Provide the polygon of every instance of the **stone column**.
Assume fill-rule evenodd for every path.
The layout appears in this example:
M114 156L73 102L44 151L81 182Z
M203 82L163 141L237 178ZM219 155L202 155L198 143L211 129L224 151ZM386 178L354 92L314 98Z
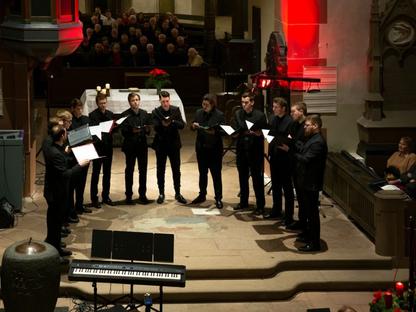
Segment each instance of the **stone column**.
M215 40L215 20L216 4L217 0L205 0L205 18L204 22L205 26L205 38L206 56L205 58L208 63L212 63L214 58Z

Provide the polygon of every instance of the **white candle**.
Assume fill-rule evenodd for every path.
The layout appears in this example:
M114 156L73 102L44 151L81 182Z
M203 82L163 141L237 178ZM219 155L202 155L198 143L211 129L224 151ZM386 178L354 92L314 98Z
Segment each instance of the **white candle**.
M100 92L101 91L101 87L99 86L96 87L97 92Z
M106 90L104 89L100 91L102 94L106 94Z
M108 83L106 83L105 86L106 89L110 89L110 84Z

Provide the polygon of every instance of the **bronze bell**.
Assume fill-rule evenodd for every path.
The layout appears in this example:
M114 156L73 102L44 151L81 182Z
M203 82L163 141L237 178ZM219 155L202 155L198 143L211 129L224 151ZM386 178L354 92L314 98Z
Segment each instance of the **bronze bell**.
M16 245L15 251L20 254L24 254L29 255L37 254L45 251L45 246L41 244L36 242L32 242L32 238L30 238L27 242L23 242L23 243L17 246Z

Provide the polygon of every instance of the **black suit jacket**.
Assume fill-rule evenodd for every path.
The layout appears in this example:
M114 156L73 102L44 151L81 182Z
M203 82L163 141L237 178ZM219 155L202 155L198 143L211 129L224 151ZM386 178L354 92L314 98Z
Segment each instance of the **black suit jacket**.
M123 117L127 117L121 125L121 132L124 138L122 149L123 152L131 152L137 150L141 148L147 148L146 135L148 135L150 132L151 119L149 114L145 110L139 109L137 114L130 108L125 111L122 114ZM136 133L132 132L134 128L140 128L140 132Z
M45 164L46 168L45 175L44 192L44 196L47 201L59 204L60 208L63 209L67 203L69 188L70 177L75 174L79 174L81 171L81 167L77 164L71 167L67 155L65 154L64 147L53 143L49 148L46 154Z
M296 162L296 174L298 185L303 189L310 191L318 191L322 190L327 153L327 144L320 133L315 133L305 143L299 152L295 153Z
M155 108L152 112L152 117L155 133L154 141L153 142L152 147L156 150L163 148L166 149L178 149L182 147L179 132L179 130L184 129L185 123L182 118L179 108L171 105L168 111L164 111L162 107ZM172 121L170 125L166 127L162 125L162 120L168 120L165 118L170 118Z
M214 149L220 151L222 154L223 148L222 137L222 133L220 125L225 123L225 118L223 113L215 108L207 114L203 109L198 109L196 112L194 122L196 122L202 127L197 129L196 148L197 151L208 149ZM209 133L204 127L215 131L214 133Z
M111 132L109 133L104 133L103 131L102 135L102 139L100 140L98 139L94 140L94 145L99 155L106 155L105 151L112 149L112 145L113 141ZM97 108L89 114L90 126L94 126L99 125L101 121L102 122L106 121L113 120L113 114L111 111L107 110L103 113Z

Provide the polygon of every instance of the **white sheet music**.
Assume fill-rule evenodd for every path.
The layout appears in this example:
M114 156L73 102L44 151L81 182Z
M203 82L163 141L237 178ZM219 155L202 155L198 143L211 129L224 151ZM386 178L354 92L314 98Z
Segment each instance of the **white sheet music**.
M381 189L386 190L400 190L400 188L395 185L392 185L389 184L382 186Z
M247 120L245 120L246 124L248 129L250 130L254 124L254 123L251 122Z
M265 138L270 145L271 142L274 138L274 136L269 135L265 135Z
M101 127L102 126L98 125L96 126L91 126L89 127L91 135L96 135L100 140L102 139L101 130L102 132Z
M266 137L270 131L269 129L262 129L263 136Z
M99 124L101 128L101 132L109 133L113 124L113 120L108 120L110 121L106 121L102 122Z
M221 128L229 135L233 134L235 132L235 128L234 130L231 126L225 125L220 125Z
M78 162L79 163L84 160L91 160L95 159L100 158L93 144L89 142L89 144L82 145L77 147L73 147L72 150L73 153Z
M125 121L126 118L127 120L127 116L125 117L123 117L117 120L116 123L116 124L120 125L121 124Z

